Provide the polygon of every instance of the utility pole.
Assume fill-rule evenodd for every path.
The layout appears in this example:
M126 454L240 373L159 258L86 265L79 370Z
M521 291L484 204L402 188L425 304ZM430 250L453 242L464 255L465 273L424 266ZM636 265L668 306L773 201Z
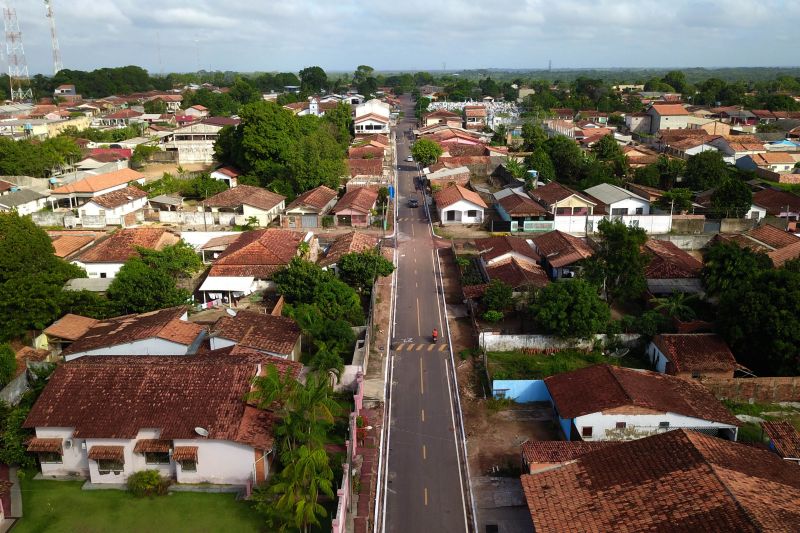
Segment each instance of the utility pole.
M10 90L10 97L12 101L28 101L33 99L32 90L30 86L30 79L22 39L22 33L20 30L15 9L7 6L4 10L4 21L6 44L6 55L7 59Z
M54 75L63 69L58 39L57 37L55 17L50 0L44 0L46 12L46 16L50 22L51 41L53 61Z

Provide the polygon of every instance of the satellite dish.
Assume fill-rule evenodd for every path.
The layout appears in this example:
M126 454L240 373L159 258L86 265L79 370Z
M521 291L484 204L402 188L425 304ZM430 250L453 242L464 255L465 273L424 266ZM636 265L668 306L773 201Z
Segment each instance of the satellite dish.
M238 314L237 313L235 310L228 308L227 310L226 308L226 313L232 317L234 317Z
M194 430L197 434L203 437L207 437L209 436L209 432L205 428L199 427L195 427Z

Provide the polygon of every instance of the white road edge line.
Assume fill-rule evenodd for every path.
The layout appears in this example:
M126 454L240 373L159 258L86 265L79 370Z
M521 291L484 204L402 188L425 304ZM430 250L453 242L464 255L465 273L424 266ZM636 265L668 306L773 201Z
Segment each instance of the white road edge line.
M458 384L456 375L450 331L446 311L446 301L444 297L444 288L440 262L439 262L438 248L434 250L435 261L434 268L438 268L439 283L440 287L437 291L437 305L441 314L441 306L445 307L445 325L447 333L452 374L455 381L456 399L455 403L458 407L459 420L461 430L457 430L453 393L450 381L450 367L445 360L450 407L454 431L453 434L457 457L460 488L464 517L465 531L470 532L466 498L460 458L462 452L459 448L459 432L462 436L464 464L467 470L467 484L469 483L468 459L465 442L466 438L463 428L463 420L460 405L460 397L458 391ZM477 523L475 515L472 493L468 484L467 489L470 493L470 501L473 519Z

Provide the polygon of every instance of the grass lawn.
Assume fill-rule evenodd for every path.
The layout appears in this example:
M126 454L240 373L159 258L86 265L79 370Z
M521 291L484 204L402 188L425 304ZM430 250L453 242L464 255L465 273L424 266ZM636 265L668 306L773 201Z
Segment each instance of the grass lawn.
M82 481L31 480L27 475L21 482L24 516L15 526L14 533L43 532L51 533L152 532L255 532L263 530L263 523L259 515L245 502L236 501L233 494L177 493L155 498L136 498L126 492L117 490L81 491Z
M573 350L566 350L550 355L529 355L519 351L505 352L488 352L487 357L491 379L543 379L549 376L566 372L597 364L605 363L636 368L648 368L644 361L640 361L636 355L632 353L621 359L613 359L596 352L586 353Z
M729 400L723 400L723 404L735 415L746 415L760 418L768 421L779 420L788 420L800 432L800 409L790 406L784 406L777 404L764 404L741 402L737 402ZM738 433L738 441L745 442L766 442L760 424L755 422L743 422Z

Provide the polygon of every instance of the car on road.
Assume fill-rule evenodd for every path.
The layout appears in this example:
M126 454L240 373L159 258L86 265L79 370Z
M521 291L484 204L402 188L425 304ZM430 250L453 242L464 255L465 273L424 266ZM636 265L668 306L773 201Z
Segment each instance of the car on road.
M412 162L414 161L413 156L409 155L406 159L406 162Z
M415 194L408 198L408 207L413 208L417 208L419 205L418 196Z

